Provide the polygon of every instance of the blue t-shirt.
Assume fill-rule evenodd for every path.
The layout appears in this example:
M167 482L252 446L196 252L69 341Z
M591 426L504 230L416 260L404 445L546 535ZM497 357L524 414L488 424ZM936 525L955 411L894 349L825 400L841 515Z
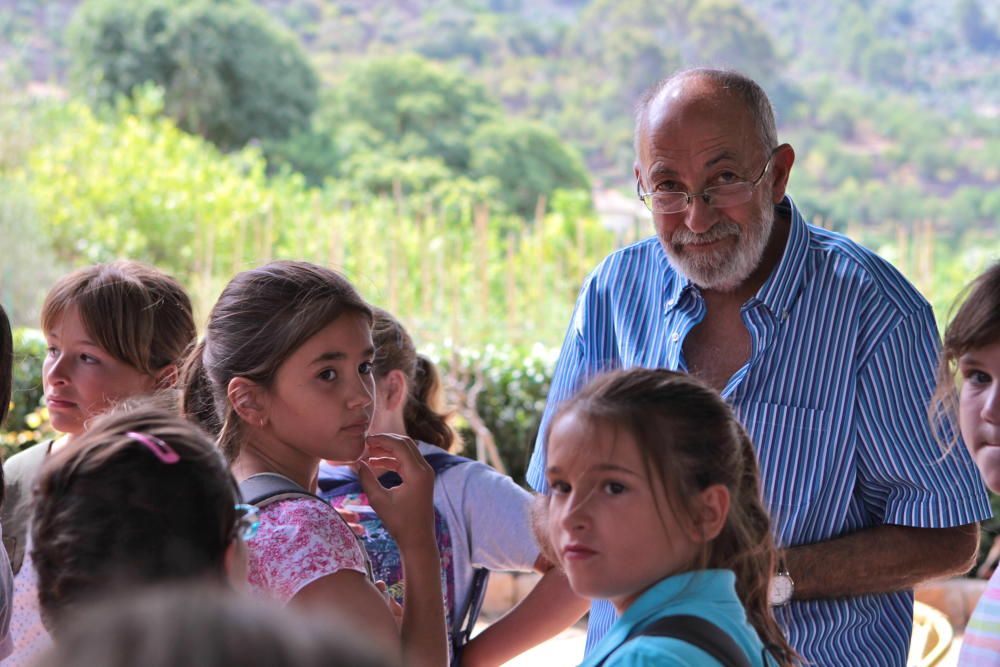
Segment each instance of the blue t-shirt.
M694 615L709 621L724 631L742 648L753 667L765 667L776 664L773 658L764 663L762 642L753 626L748 622L745 611L735 591L735 574L729 570L700 570L675 575L662 580L640 595L610 629L600 642L588 655L581 667L594 667L607 657L604 667L670 666L683 667L720 667L721 663L693 645L675 638L644 636L626 642L626 638L635 629L644 627L666 616L679 615Z

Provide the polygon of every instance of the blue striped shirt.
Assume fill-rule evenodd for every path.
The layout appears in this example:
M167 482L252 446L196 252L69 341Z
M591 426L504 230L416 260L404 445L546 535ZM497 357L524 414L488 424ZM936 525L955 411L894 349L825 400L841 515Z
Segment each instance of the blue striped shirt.
M933 388L939 338L930 306L890 264L843 236L808 225L787 196L776 212L792 219L783 256L762 287L740 310L753 344L748 362L730 378L722 393L755 440L765 502L771 514L776 541L783 547L815 543L883 524L944 528L974 522L991 516L984 488L964 447L955 447L944 457L929 428L925 409ZM585 281L561 351L528 474L529 484L544 491L545 432L555 408L599 370L640 366L686 370L682 349L686 334L706 315L699 289L672 269L656 237L622 248L605 259ZM912 590L894 593L812 601L795 601L775 612L794 648L815 665L905 665L912 621ZM611 604L595 601L591 616L587 647L591 649L615 620Z

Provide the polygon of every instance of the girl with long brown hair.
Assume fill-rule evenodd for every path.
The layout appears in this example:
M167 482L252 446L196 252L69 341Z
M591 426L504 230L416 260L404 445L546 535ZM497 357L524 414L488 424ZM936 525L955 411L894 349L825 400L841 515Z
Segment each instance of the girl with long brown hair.
M794 656L768 605L768 587L777 560L768 516L762 504L755 452L748 436L720 395L691 376L664 370L635 369L599 376L558 410L548 431L546 476L550 488L538 517L539 530L553 559L563 567L576 594L611 601L621 617L588 657L583 666L649 664L679 665L740 664L722 661L711 650L723 650L725 644L755 667L791 664ZM681 616L714 641L695 643L690 631L666 630L664 624Z

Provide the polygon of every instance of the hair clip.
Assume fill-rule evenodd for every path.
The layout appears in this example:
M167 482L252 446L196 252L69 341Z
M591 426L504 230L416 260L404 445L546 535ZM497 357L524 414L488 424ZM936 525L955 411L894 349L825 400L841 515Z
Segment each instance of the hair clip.
M139 442L147 448L164 464L173 464L180 461L180 456L173 448L157 436L131 431L124 434L127 436Z

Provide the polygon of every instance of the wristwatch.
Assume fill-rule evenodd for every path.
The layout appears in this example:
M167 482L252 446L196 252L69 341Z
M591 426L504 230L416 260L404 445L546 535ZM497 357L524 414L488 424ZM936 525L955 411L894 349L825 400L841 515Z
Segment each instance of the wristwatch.
M779 607L787 605L792 598L794 591L794 582L786 568L782 567L776 575L770 581L768 594L769 596L769 602L772 607Z

